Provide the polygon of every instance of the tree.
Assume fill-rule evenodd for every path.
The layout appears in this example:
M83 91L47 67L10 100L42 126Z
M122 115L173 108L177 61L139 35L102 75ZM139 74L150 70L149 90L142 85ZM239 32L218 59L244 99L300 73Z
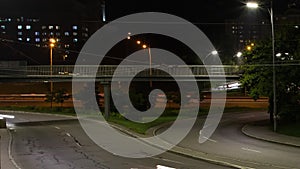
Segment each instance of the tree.
M47 94L46 99L45 101L48 102L54 103L52 102L59 103L60 105L61 108L65 100L67 100L71 97L70 96L66 91L65 89L60 89L51 93Z
M281 120L285 120L294 119L299 119L300 115L295 113L300 109L299 100L300 80L299 76L300 72L299 64L300 60L300 31L294 27L290 26L286 26L277 32L275 41L276 47L275 45L276 56L275 61L276 67L275 71L276 77L276 94L277 116L279 116ZM273 123L273 85L272 58L272 48L270 39L255 43L255 47L250 51L244 51L243 56L245 60L245 65L242 66L243 74L241 80L241 82L248 92L251 97L255 100L261 96L265 96L269 97L269 110L271 123Z
M67 100L71 97L70 96L66 91L65 89L61 89L57 91L54 93L54 101L55 103L59 103L60 105L61 108L65 100Z

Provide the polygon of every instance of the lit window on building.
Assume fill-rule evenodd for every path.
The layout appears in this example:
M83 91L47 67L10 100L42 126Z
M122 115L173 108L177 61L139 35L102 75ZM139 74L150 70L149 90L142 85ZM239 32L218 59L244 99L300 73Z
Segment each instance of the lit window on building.
M240 40L240 43L244 43L244 40Z
M69 48L71 46L69 44L65 44L64 46L65 48Z
M30 30L31 28L31 26L30 25L26 25L26 30Z
M42 40L43 42L47 42L49 40L47 38L43 38Z
M22 25L18 25L17 27L19 30L22 29Z
M35 42L40 42L40 38L35 38Z
M65 32L64 34L65 36L69 36L70 35L69 32Z
M73 35L76 36L79 34L77 32L73 32Z
M20 36L22 36L24 34L21 32L16 33Z
M73 30L78 30L78 26L75 25L71 28L73 28Z
M49 30L53 30L54 28L55 27L50 25L49 28Z
M26 38L26 41L29 42L30 42L30 38Z
M41 34L39 32L35 32L35 36L39 36Z
M75 38L73 40L74 43L78 42L78 40L79 39Z
M18 38L18 41L22 41L22 38Z
M56 26L55 29L58 30L60 29L60 26Z
M1 29L4 29L2 30L6 29L6 26L5 25L1 25Z
M6 34L5 30L4 32L3 30L2 34Z
M58 32L56 32L56 36L60 36L61 34Z
M87 32L88 32L88 28L87 27L83 27L83 30Z
M13 20L10 18L8 18L8 22L11 22Z
M48 27L46 26L42 26L42 30L46 29Z
M50 35L53 36L55 34L52 32L50 32Z
M88 37L88 34L87 33L83 33L82 36L84 37Z
M59 42L62 40L58 38L57 37L56 41Z

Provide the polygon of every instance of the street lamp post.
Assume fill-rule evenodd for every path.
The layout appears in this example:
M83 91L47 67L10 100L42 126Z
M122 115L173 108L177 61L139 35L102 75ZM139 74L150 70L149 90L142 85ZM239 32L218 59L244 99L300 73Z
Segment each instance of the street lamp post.
M277 112L276 95L276 80L275 63L275 40L274 23L273 5L273 1L271 0L270 5L270 9L267 9L270 15L271 29L272 48L272 62L273 80L273 129L276 133L277 129ZM259 7L258 3L254 2L249 2L246 4L248 8L250 8L255 9Z
M151 81L152 73L152 55L150 45L146 46L148 45L144 44L142 46L143 49L148 49L149 61L149 70L150 82L149 83L151 84L149 84L152 89L152 79ZM137 44L140 45L141 45L141 41L137 41Z
M56 40L53 38L49 39L49 41L50 45L49 43L50 51L50 86L51 102L51 107L52 109L53 99L53 83L52 79L53 71L53 49L55 46Z

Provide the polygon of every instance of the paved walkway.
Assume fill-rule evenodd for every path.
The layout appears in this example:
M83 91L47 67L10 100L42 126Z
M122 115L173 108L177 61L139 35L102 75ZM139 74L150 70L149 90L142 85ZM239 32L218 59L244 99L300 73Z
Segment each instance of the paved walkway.
M246 135L250 137L266 141L280 144L297 147L300 147L300 138L298 137L294 137L281 134L273 132L268 125L264 124L247 124L242 128L242 132Z

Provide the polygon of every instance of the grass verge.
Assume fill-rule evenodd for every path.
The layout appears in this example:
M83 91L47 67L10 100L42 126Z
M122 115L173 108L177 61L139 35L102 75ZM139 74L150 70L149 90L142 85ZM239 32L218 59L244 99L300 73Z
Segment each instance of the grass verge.
M177 117L175 116L171 116L167 117L163 116L158 118L157 120L147 123L138 123L130 121L126 119L113 116L108 119L109 123L110 122L121 125L128 129L140 134L145 134L147 130L151 128L159 125L162 124L169 122L175 121Z
M114 123L125 127L134 132L141 134L145 134L147 130L155 126L161 125L161 124L170 122L175 121L178 115L178 110L170 109L168 109L163 113L164 114L154 121L147 123L137 123L126 119L118 113L111 113L111 115L109 119L108 118L108 122ZM65 108L55 107L51 109L52 108L46 107L36 107L32 106L20 107L8 106L10 107L0 107L0 109L5 110L9 110L22 111L31 112L48 113L53 114L70 115L75 116L76 114L74 108ZM242 107L234 107L230 108L226 108L223 113L230 113L252 111L264 111L265 109L244 108ZM209 109L205 109L203 108L199 111L198 115L200 116L204 116L208 114Z
M300 137L300 123L293 123L289 124L281 125L278 129L278 133L287 135L296 137Z

